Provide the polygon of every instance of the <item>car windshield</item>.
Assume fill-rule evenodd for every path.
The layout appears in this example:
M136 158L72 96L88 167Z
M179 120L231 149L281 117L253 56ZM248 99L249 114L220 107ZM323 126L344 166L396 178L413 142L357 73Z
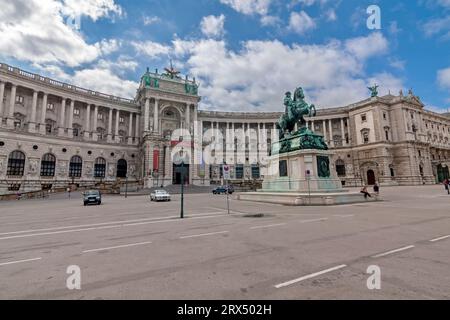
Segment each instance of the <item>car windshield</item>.
M99 195L99 192L97 191L88 191L86 194L89 196L95 196Z
M163 190L157 190L156 193L161 194L166 194L167 192Z

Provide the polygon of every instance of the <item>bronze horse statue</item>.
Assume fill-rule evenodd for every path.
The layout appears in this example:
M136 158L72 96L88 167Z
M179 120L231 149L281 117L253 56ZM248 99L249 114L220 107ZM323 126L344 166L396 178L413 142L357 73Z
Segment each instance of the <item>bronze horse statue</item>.
M316 116L316 108L313 104L309 105L304 101L305 97L303 89L300 87L295 90L294 96L293 100L290 92L287 92L284 100L284 104L286 108L284 114L280 118L277 124L277 128L279 132L280 140L292 134L295 129L295 126L298 122L300 130L306 130L306 122L304 116L312 117Z

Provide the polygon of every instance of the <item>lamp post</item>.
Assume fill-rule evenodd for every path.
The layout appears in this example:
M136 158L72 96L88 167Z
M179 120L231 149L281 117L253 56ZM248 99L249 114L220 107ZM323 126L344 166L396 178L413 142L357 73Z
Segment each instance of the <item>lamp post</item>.
M128 196L128 175L126 175L125 180L126 178L125 187L125 198L129 197Z
M183 219L184 219L184 158L183 160L184 153L184 149L182 146L181 153L181 205L180 218Z

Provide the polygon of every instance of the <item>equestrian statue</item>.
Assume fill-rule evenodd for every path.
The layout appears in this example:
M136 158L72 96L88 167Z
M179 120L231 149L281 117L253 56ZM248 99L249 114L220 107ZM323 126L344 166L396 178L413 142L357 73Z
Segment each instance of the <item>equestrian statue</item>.
M293 138L300 138L299 149L312 149L327 150L328 148L322 136L316 134L307 128L306 123L305 116L311 117L315 117L317 113L316 108L314 104L309 105L305 100L305 96L303 88L299 87L295 90L293 99L291 92L287 92L284 99L285 113L280 118L276 126L279 133L281 149L281 152L293 151L291 147ZM295 132L296 123L298 126L299 130Z

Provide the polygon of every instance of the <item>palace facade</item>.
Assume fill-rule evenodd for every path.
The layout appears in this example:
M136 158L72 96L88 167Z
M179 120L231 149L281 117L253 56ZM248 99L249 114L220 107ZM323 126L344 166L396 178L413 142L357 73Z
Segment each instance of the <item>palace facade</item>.
M276 123L282 113L236 113L199 110L200 97L195 79L181 78L172 68L163 73L147 71L142 78L134 101L93 91L57 81L0 63L0 194L64 187L73 184L91 186L97 183L115 183L126 180L142 182L148 187L180 183L183 171L186 183L197 185L223 184L223 163L230 165L232 182L257 181L264 178L266 161L273 142L277 140ZM408 95L391 95L371 98L343 107L319 110L316 117L307 119L309 128L323 135L335 155L332 166L346 187L378 182L384 185L417 185L438 183L449 176L450 154L450 116L426 110L421 100L410 91Z

